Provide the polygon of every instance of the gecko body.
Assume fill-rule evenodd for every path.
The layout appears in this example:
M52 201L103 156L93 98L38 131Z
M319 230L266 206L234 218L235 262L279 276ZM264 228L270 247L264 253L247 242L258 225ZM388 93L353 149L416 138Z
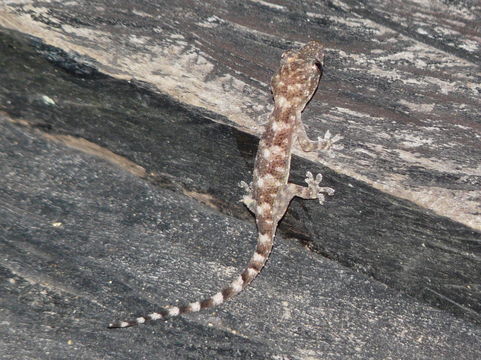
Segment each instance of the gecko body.
M248 185L242 181L241 186L248 190L242 201L255 216L258 233L256 249L243 272L225 288L209 298L182 306L170 306L156 312L127 321L120 321L109 324L109 328L122 328L144 323L148 321L164 319L212 307L221 304L239 293L250 284L263 268L272 249L274 237L278 223L284 215L291 200L296 196L306 199L318 199L321 205L324 201L324 194L333 195L335 191L331 188L318 186L322 179L322 175L318 174L315 179L309 171L306 178L307 188L288 182L292 149L297 140L303 152L341 148L333 144L343 138L337 136L331 137L329 132L317 141L312 141L308 138L301 120L301 113L315 92L319 83L324 56L324 48L320 42L312 41L297 51L291 50L283 53L279 71L272 77L271 86L275 104L260 141L255 161L252 184Z

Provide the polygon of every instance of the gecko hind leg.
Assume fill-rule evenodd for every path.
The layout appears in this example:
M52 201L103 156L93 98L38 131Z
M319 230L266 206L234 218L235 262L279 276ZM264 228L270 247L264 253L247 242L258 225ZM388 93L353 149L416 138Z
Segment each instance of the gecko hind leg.
M309 170L306 174L306 179L307 187L291 183L284 185L280 190L276 198L275 205L273 212L275 221L278 222L285 213L290 202L295 196L305 199L318 199L320 204L323 204L325 200L324 192L330 196L334 195L335 190L329 187L322 187L318 185L322 180L322 174L317 174L315 179Z
M335 189L328 187L323 187L319 186L320 182L321 182L323 177L320 173L316 175L316 178L314 178L311 172L307 171L305 180L309 187L301 187L302 191L302 195L296 195L305 199L318 199L321 205L325 202L325 197L324 193L326 193L330 196L334 195Z
M246 193L242 198L240 201L241 202L253 213L256 214L256 207L257 207L255 199L253 198L252 189L252 183L248 184L246 182L242 181L239 184L240 187L244 189Z

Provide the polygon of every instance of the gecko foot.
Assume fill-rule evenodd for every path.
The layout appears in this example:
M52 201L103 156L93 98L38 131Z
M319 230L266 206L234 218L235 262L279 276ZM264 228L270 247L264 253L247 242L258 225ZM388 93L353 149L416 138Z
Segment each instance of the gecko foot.
M252 212L255 213L256 203L256 202L253 197L252 192L252 183L248 184L246 182L242 181L239 184L240 187L244 189L247 193L241 198L240 202L244 203L247 208Z
M318 137L318 149L322 151L327 151L330 156L333 156L333 150L341 150L345 147L344 146L340 144L335 144L344 138L341 135L337 134L333 136L332 135L329 130L327 130L323 137Z
M323 193L327 193L330 196L334 195L335 190L329 187L320 187L319 184L322 180L323 177L322 174L317 174L315 179L313 176L311 172L307 171L305 180L308 185L308 188L312 195L315 195L317 199L318 199L320 204L323 204L325 200L325 197Z

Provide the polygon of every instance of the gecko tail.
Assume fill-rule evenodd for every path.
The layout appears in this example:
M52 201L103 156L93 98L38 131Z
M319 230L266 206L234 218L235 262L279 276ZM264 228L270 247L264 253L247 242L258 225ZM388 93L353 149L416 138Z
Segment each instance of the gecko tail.
M176 307L175 308L169 309L164 309L159 312L155 312L145 316L137 317L137 318L133 320L123 321L117 321L109 324L107 328L124 328L138 325L149 321L165 319L169 317L169 311L175 309L180 310L180 308Z
M266 263L272 249L273 241L273 234L259 234L256 249L247 266L239 276L221 291L210 297L201 301L194 302L180 307L172 306L164 308L158 312L154 312L147 315L138 317L134 319L125 321L117 321L109 324L107 328L124 328L143 324L150 321L161 320L165 320L180 315L199 311L219 305L223 303L238 294L250 284L260 272Z

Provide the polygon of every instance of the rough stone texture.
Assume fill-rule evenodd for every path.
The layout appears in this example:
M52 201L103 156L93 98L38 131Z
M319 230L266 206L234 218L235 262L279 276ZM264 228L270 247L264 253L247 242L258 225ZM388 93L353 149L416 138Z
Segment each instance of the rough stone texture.
M460 1L452 2L434 1L415 3L398 2L320 1L282 2L167 1L163 2L100 1L96 2L56 1L42 2L28 1L9 1L0 15L0 25L23 31L41 38L47 43L57 46L117 78L143 80L184 103L199 106L223 115L248 131L255 132L256 117L265 113L271 104L268 83L282 51L312 39L323 41L328 48L324 77L321 88L306 114L313 135L320 135L327 128L345 135L348 140L346 148L338 157L324 161L330 168L363 181L385 192L411 201L481 231L481 164L480 118L481 100L480 56L481 52L479 25L481 8L478 2Z
M418 4L339 2L277 5L260 2L169 2L158 5L145 2L11 2L0 9L0 26L15 28L36 38L2 29L0 43L0 204L0 302L0 351L5 359L67 358L131 358L414 359L478 359L481 353L480 334L480 141L479 9L467 2ZM124 331L104 329L110 320L157 309L157 305L211 294L240 271L251 253L256 235L251 215L240 205L241 190L236 183L249 179L256 146L256 117L272 106L267 84L278 63L281 51L313 37L327 43L329 50L320 89L305 114L312 138L327 129L344 134L346 147L337 158L321 160L328 168L295 157L292 180L301 184L306 170L324 173L326 184L337 189L323 208L314 202L295 201L282 224L270 264L248 291L219 309Z

